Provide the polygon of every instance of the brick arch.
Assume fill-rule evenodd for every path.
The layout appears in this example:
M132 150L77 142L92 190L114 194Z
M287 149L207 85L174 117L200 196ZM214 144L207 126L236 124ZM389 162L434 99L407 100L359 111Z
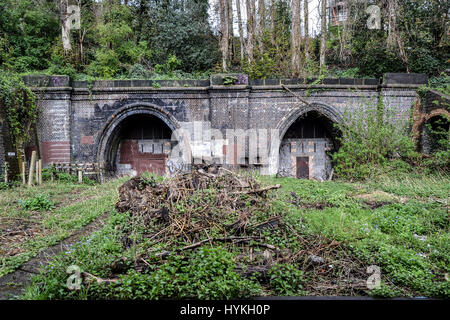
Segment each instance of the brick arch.
M276 140L270 142L270 154L269 165L265 174L275 174L278 172L279 162L279 153L282 140L288 130L297 120L297 119L311 111L315 111L324 116L334 123L342 123L343 119L343 114L336 108L330 105L322 103L311 103L310 105L304 106L299 107L292 110L279 121L276 127L277 134L271 136Z
M426 123L431 119L438 116L442 116L447 117L450 119L450 112L447 110L443 108L438 108L440 109L435 109L428 113L416 115L416 117L411 130L412 130L413 137L416 142L420 144L421 137L423 134L423 129Z
M179 149L180 147L184 156L190 156L190 147L189 142L178 121L169 113L160 107L154 104L141 102L126 105L118 110L113 114L109 118L98 135L96 143L97 148L96 157L96 162L107 163L111 161L109 153L111 149L111 145L116 137L119 124L131 116L136 115L151 115L156 117L165 123L172 132L172 140L178 141Z
M425 115L424 120L423 122L425 123L429 121L432 118L439 116L446 116L444 117L450 118L450 112L444 109L440 108L441 109L436 109Z
M312 103L307 106L298 108L296 108L291 111L278 122L277 128L279 131L280 140L283 138L287 131L297 119L311 111L315 111L321 114L330 120L335 123L341 123L343 118L343 114L336 108L330 105L325 104L321 103Z

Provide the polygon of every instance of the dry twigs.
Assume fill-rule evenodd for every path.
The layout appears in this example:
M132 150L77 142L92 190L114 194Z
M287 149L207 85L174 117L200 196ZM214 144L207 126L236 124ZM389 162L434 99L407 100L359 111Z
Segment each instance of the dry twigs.
M261 282L269 282L267 274L274 266L285 263L294 265L308 274L308 283L305 288L313 294L336 295L343 295L359 293L364 289L361 284L367 279L366 266L353 256L349 250L340 242L318 235L300 235L299 230L284 221L280 215L270 215L273 197L267 197L268 192L280 188L280 185L262 186L250 176L242 176L223 168L204 166L190 172L179 175L160 183L152 179L141 177L132 178L119 188L119 199L116 204L116 209L120 212L129 212L134 220L139 219L145 224L145 238L151 241L149 249L134 260L138 262L134 269L141 271L151 268L154 263L164 263L165 259L172 255L182 255L186 252L204 246L212 246L219 242L235 253L235 271L249 278L256 274ZM296 244L292 246L291 238L297 239ZM277 232L276 237L268 237L273 232ZM285 248L277 247L282 241ZM297 196L296 203L303 203Z

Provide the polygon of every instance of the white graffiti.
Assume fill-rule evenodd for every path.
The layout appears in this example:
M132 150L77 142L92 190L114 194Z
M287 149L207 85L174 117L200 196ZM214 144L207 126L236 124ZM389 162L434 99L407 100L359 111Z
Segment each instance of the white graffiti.
M195 121L196 122L185 123L184 127L173 131L172 136L172 141L179 141L171 151L170 159L177 159L185 164L199 164L203 162L224 164L231 165L269 165L271 146L279 145L279 129L228 129L220 130L211 128L209 122ZM180 168L180 164L170 160L168 163L168 169L171 172Z

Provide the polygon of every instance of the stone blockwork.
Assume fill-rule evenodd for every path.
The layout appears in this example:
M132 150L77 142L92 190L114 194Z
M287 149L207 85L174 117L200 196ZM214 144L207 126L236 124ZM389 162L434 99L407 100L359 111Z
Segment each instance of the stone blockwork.
M316 139L284 139L280 148L280 157L279 174L283 176L299 177L299 174L297 164L297 158L307 158L307 174L304 178L309 178L321 181L327 180L330 176L331 168L331 158L327 153L333 149L333 144L329 139L321 138Z
M176 141L176 146L165 160L189 165L199 158L223 163L227 157L235 161L231 165L259 167L262 173L275 174L279 171L280 147L285 145L284 134L297 119L310 111L319 112L334 122L341 121L347 112L369 105L376 105L381 98L386 108L394 110L400 119L408 119L412 105L417 99L416 89L420 85L410 79L403 83L395 77L395 84L377 79L324 79L321 84L312 84L315 79L284 79L248 80L243 76L247 83L228 86L213 84L220 83L215 76L214 81L205 80L163 81L140 80L100 81L91 82L73 81L63 76L29 78L25 79L41 99L41 113L38 120L39 134L45 166L52 162L112 162L117 161L118 131L124 120L133 115L146 115L159 117L174 133L172 140ZM310 147L310 143L316 144L316 153L307 155L310 159L311 178L327 179L330 165L325 155L327 141L321 140L304 142ZM257 157L252 156L251 150L258 150ZM298 97L309 102L306 106ZM302 156L294 152L291 156ZM230 152L238 153L229 157ZM295 170L290 174L295 177Z

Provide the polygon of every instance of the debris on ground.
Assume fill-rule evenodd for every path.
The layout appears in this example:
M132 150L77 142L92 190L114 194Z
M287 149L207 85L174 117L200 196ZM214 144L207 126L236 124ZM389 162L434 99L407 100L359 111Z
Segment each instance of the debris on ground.
M246 277L256 276L261 283L268 283L267 272L277 264L291 264L308 273L310 280L306 286L310 294L338 294L349 295L360 294L366 289L365 284L367 277L365 264L354 258L343 244L319 235L304 235L278 215L271 208L275 199L272 191L282 187L279 185L263 186L251 175L240 175L221 167L200 166L191 172L178 175L160 182L152 178L137 176L124 183L118 190L120 196L115 206L118 212L131 214L133 222L138 220L144 225L145 233L144 237L149 244L145 253L141 253L135 258L134 267L137 272L144 272L155 264L162 263L170 255L175 255L204 246L221 244L235 253L235 271ZM130 247L135 244L131 233L122 238L124 248ZM122 261L117 261L110 269L119 271L121 265L127 265ZM288 243L294 238L297 246L292 247ZM301 203L297 196L296 203ZM112 279L118 275L112 274Z

